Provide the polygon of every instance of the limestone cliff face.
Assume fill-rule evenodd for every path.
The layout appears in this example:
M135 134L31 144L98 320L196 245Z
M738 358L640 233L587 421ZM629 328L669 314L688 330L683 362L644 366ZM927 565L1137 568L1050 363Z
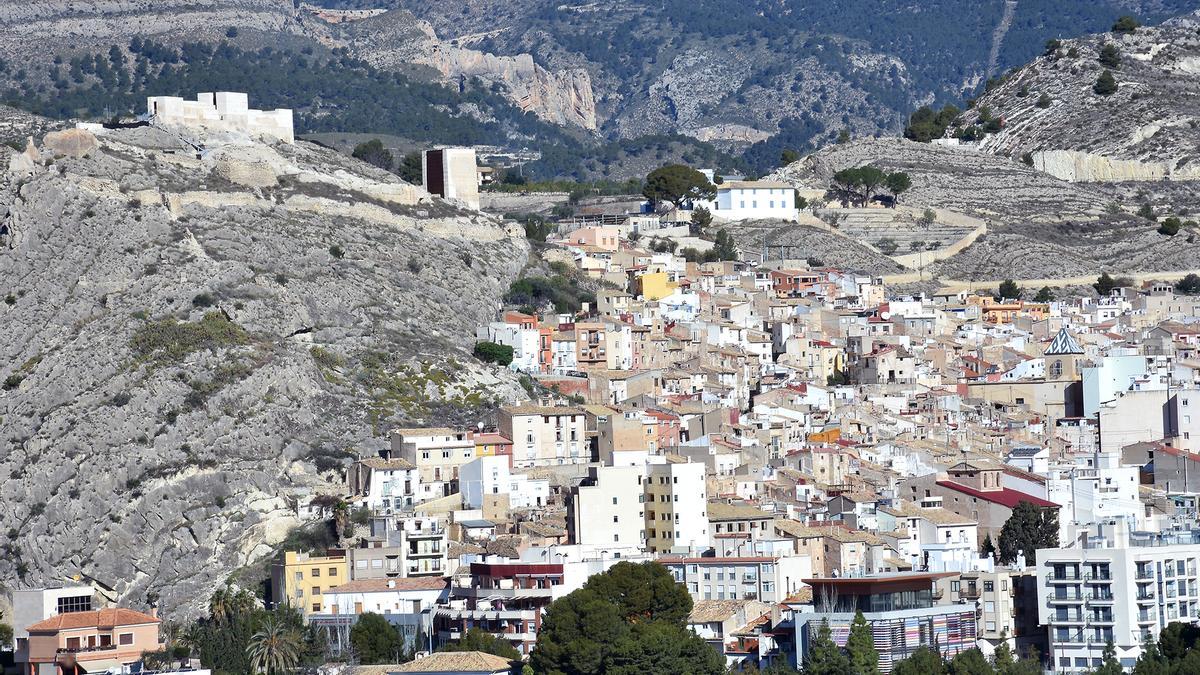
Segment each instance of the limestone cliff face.
M1018 158L1028 153L1035 167L1062 179L1081 182L1184 181L1200 179L1200 165L1194 151L1200 143L1200 118L1197 114L1197 87L1200 83L1200 18L1192 14L1159 27L1142 28L1130 35L1103 34L1067 41L1054 53L1037 58L983 98L961 120L966 123L974 123L983 107L1003 121L1003 130L986 137L979 147L986 152ZM1091 87L1105 69L1111 70L1119 89L1108 97L1096 94ZM1108 46L1120 54L1116 64L1100 62L1100 52Z
M0 146L0 361L0 529L15 533L0 544L0 580L21 587L82 574L134 603L155 592L179 616L194 614L225 574L268 553L296 521L295 503L315 491L340 493L341 469L353 456L378 451L388 428L396 424L473 423L500 400L516 400L521 392L507 373L482 367L467 354L476 323L492 317L502 292L524 264L528 250L522 231L491 218L460 210L382 171L314 145L212 144L171 130L145 128L108 132L96 139L57 137L22 154Z
M499 85L501 93L522 109L550 122L593 130L597 128L596 104L590 74L582 68L548 69L536 63L532 55L501 56L469 48L439 39L431 25L417 19L409 12L396 10L340 26L331 35L366 61L381 67L396 67L406 63L430 66L444 79L455 85L460 78L478 78L485 82Z
M508 97L523 110L531 112L548 121L559 124L579 126L593 131L597 128L596 110L590 75L585 69L571 69L552 72L536 64L531 54L501 56L454 46L434 48L426 58L418 60L434 67L446 78L477 77L487 82L498 82L506 87Z

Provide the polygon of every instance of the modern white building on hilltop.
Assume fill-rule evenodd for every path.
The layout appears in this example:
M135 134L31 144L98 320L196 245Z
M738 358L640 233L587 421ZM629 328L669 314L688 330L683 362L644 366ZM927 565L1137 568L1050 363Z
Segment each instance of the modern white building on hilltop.
M279 109L267 111L248 108L248 94L239 92L205 92L197 94L195 102L173 96L156 96L147 98L147 113L156 121L162 123L204 128L216 131L233 131L276 138L288 143L294 143L293 114L291 109Z
M711 212L714 217L727 220L772 219L795 220L797 216L795 197L795 188L785 182L759 180L761 181L737 181L717 185L716 198L712 203L705 205Z

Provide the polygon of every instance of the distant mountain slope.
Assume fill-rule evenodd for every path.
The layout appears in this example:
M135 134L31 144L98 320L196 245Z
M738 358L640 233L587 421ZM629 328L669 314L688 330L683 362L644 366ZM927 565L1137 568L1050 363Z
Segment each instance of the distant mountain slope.
M27 586L81 574L139 603L151 592L180 614L194 613L225 574L269 552L296 521L295 501L312 490L340 490L342 468L350 458L383 448L386 431L396 424L474 423L502 398L524 396L505 371L486 370L468 354L477 323L492 316L503 292L525 262L528 248L522 231L482 215L464 212L372 167L316 145L209 144L204 159L196 159L190 138L150 128L109 132L96 140L77 132L42 143L33 155L0 148L0 344L0 529L10 533L0 545L0 577Z
M753 132L777 136L754 160L761 167L778 158L778 148L823 144L847 128L856 135L898 132L903 116L918 104L939 100L958 100L981 86L991 70L1000 72L1034 58L1048 38L1073 36L1107 29L1118 15L1133 12L1149 23L1200 7L1196 0L1035 0L967 2L952 0L912 3L899 0L854 0L849 2L757 0L735 3L718 0L605 0L569 3L549 0L395 0L398 5L431 22L440 35L499 54L529 53L552 69L585 68L590 72L603 130L623 135L675 131L746 145L759 139ZM325 0L333 4L392 4L357 0Z
M1200 180L1200 17L1190 16L1125 35L1106 33L1065 41L1057 51L1036 58L977 101L975 110L963 114L963 123L973 123L983 109L1004 121L1001 131L986 136L980 145L983 151L1015 157L1027 156L1034 166L1067 180L1088 181ZM1104 71L1109 69L1117 83L1117 92L1100 96L1092 87ZM1101 51L1108 49L1108 65L1101 61Z

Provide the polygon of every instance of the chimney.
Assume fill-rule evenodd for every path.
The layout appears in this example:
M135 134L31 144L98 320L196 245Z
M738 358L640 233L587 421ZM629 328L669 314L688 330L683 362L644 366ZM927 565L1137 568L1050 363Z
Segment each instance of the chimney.
M153 618L158 618L158 609L156 605L152 605L149 610L149 615Z

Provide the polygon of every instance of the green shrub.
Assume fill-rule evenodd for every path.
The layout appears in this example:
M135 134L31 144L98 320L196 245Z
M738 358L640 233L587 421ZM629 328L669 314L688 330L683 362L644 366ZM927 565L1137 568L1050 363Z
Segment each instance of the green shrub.
M213 350L220 348L247 344L251 341L248 332L228 319L222 312L207 312L198 322L180 322L172 317L142 325L131 338L131 348L139 359L170 363L178 362L191 353L204 349Z
M482 341L475 344L473 352L475 357L485 362L497 364L503 366L507 366L512 363L514 355L514 351L511 346L503 345L492 342Z

